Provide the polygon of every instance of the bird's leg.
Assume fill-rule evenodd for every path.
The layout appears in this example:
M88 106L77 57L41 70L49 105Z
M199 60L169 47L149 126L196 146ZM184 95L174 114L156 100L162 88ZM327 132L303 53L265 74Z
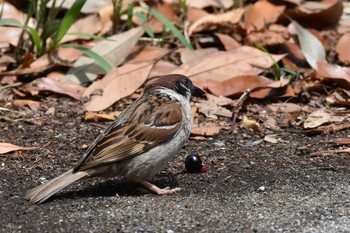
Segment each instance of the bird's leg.
M144 180L139 182L146 187L150 191L159 195L166 195L175 193L181 191L181 189L179 188L170 189L169 187L162 189L153 184L149 182Z

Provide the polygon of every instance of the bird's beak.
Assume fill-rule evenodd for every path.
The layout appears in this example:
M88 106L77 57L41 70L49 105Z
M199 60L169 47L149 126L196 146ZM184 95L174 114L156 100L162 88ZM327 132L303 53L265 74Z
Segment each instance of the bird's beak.
M194 96L199 97L204 95L205 93L203 90L194 85L193 85L191 89L191 95Z

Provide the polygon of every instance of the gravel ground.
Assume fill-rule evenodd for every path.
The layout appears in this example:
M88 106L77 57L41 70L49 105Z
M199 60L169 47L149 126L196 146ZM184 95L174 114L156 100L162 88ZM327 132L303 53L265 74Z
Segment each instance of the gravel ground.
M338 137L349 137L350 130L330 135L308 137L299 132L290 130L280 134L282 142L275 144L264 142L253 144L263 137L263 133L259 134L238 128L231 136L224 132L216 137L203 140L190 140L175 160L153 181L160 186L182 187L182 192L169 196L157 196L148 193L139 185L126 183L118 178L108 179L92 179L79 181L65 189L45 203L38 205L31 204L22 198L24 191L67 170L77 161L84 151L81 147L92 142L101 129L93 124L82 120L83 114L79 104L67 98L47 98L39 112L2 112L0 124L0 141L27 146L42 146L52 142L39 150L11 153L0 157L0 232L7 232L247 232L350 232L350 190L349 186L350 154L330 154L312 158L309 153L316 150L333 149L332 145L319 142L331 140ZM193 174L184 172L183 160L193 150L201 154L204 162L208 169L207 173ZM305 151L297 148L306 145L310 145Z

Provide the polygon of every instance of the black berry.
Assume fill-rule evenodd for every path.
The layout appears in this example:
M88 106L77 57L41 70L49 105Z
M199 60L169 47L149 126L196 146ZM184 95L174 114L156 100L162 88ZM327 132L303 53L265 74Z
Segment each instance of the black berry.
M197 153L192 152L186 157L185 162L185 167L187 171L188 172L193 173L197 173L201 172L202 166L202 162L200 158Z

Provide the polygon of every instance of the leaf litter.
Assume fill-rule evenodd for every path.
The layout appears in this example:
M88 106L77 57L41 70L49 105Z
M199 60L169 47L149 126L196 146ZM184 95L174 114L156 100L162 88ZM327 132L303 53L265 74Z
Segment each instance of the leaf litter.
M16 63L18 59L5 59L6 56L13 57L13 46L17 46L20 28L0 27L4 34L12 36L0 42L3 49L0 55L2 70L0 74L1 83L0 94L13 96L12 105L20 109L29 108L36 112L42 100L51 93L68 96L77 100L82 100L87 121L113 120L117 115L110 111L116 103L137 93L147 80L154 76L171 73L178 73L186 75L197 85L207 91L207 97L195 100L194 114L196 123L192 135L201 136L214 136L229 128L224 122L235 120L242 121L240 125L255 132L263 134L266 142L281 143L277 136L268 130L282 130L286 127L293 127L306 134L326 134L349 128L349 118L343 115L341 107L349 107L350 72L348 67L349 61L346 45L349 39L350 26L343 23L338 24L343 13L343 5L341 0L305 1L282 1L278 4L261 0L251 4L247 3L231 9L233 1L221 1L221 5L214 1L190 1L185 16L176 3L166 3L160 2L151 6L177 25L195 48L194 52L183 48L174 35L168 33L167 25L160 21L152 19L149 24L156 36L167 35L158 40L148 37L144 32L146 24L138 27L134 15L129 23L135 26L111 36L113 8L111 5L100 5L95 8L90 6L87 14L75 22L69 31L94 34L107 38L99 41L78 34L65 36L62 43L68 42L91 50L103 57L113 68L106 73L93 59L72 47L68 48L59 47L56 51L38 58L25 59L15 68L11 68L10 64ZM17 10L8 3L3 3L8 7L4 9L4 14L20 19L27 16ZM235 110L236 98L249 93L239 107L239 113ZM125 1L122 6L123 11L127 9L129 4L134 4L135 9L142 9L138 4ZM129 17L122 14L120 23L126 23ZM139 44L140 38L151 43L147 46ZM211 42L206 44L204 38L211 38ZM335 29L324 29L333 24ZM256 105L255 101L262 106L249 108ZM10 86L17 82L20 86ZM243 115L237 118L235 113ZM252 118L252 113L258 115ZM265 122L261 126L258 122Z

